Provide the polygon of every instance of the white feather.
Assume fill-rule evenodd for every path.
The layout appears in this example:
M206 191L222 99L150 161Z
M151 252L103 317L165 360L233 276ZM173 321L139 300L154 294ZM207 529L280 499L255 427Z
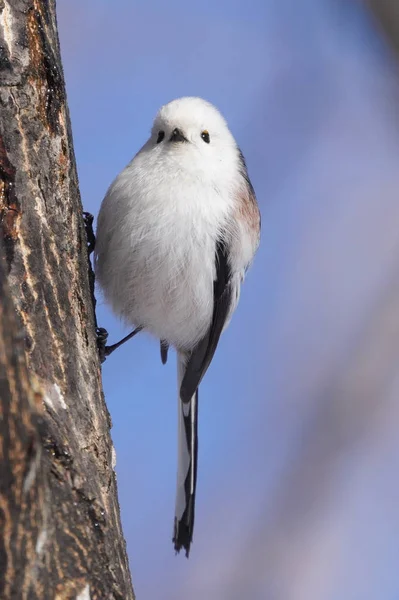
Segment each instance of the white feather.
M251 242L248 235L242 235L235 221L239 192L242 186L237 146L222 116L213 106L198 98L183 98L164 106L156 117L150 139L111 185L103 201L98 218L96 250L96 274L107 300L115 312L131 325L143 325L146 330L181 350L190 350L206 332L212 318L215 247L216 239L222 235L225 239L234 238L233 269L242 274L248 261L247 247ZM169 137L176 126L183 131L190 143L169 143ZM208 145L200 138L203 130L209 131L211 140ZM165 138L160 144L156 143L159 131L165 131Z

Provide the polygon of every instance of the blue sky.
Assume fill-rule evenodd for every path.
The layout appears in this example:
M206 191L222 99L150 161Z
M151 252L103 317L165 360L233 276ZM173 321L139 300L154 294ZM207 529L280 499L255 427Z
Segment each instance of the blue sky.
M393 467L399 456L393 423L398 422L398 407L386 390L375 401L384 408L381 414L355 403L332 402L327 390L339 383L372 308L395 269L399 248L398 157L397 90L392 59L357 3L323 0L259 0L210 2L101 0L58 0L58 20L82 199L85 209L96 215L108 185L144 143L159 106L180 95L199 95L215 103L226 117L246 159L261 208L263 232L260 250L242 291L240 304L200 390L200 446L196 530L190 560L174 555L172 541L176 462L176 375L173 355L165 368L160 363L158 344L142 334L108 359L103 368L104 389L112 418L121 511L137 598L212 600L258 599L389 600L399 597L398 549L399 525L397 510L399 489ZM99 299L98 322L109 330L111 343L126 331ZM351 408L363 418L350 423L348 436L333 424L348 422L346 411Z

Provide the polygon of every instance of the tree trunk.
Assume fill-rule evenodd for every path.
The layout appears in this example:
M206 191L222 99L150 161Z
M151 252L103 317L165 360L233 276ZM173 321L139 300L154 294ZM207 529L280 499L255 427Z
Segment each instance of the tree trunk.
M134 598L128 566L125 544L121 529L114 468L114 452L110 436L110 420L104 400L95 334L95 321L90 292L87 249L59 48L54 0L0 0L0 222L4 248L0 268L0 599L9 599L111 599L128 600Z

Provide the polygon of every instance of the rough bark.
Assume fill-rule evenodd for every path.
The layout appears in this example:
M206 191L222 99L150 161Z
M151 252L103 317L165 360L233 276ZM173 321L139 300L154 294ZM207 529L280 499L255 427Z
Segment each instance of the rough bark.
M104 401L101 383L101 372L96 346L94 317L89 288L87 251L58 40L54 0L0 0L0 218L5 257L0 274L0 599L133 599L125 545L121 529L110 434L110 420Z

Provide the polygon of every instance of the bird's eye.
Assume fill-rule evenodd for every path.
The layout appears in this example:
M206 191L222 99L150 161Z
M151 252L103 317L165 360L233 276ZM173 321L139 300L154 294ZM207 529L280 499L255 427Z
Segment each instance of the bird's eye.
M159 130L157 141L156 143L159 144L163 140L165 136L165 132L161 130L160 132Z
M210 142L210 136L208 131L206 130L205 130L201 132L201 137L205 143L209 144Z

